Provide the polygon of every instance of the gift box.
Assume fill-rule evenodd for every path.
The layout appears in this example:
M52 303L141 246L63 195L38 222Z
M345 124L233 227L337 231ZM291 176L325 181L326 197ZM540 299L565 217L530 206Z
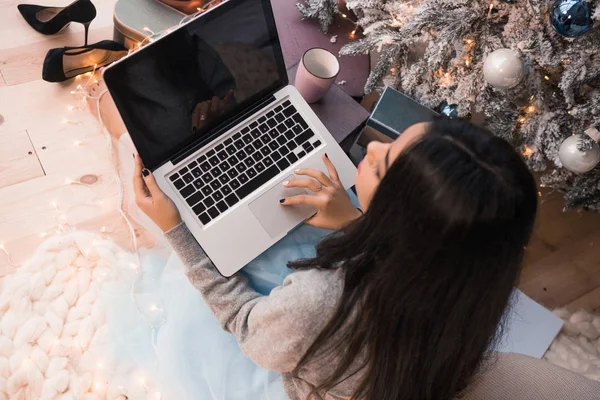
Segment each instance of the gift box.
M349 155L355 164L361 161L366 153L366 147L368 143L374 140L382 142L392 142L403 132L412 125L417 123L430 121L437 113L423 106L404 94L388 86L384 90L379 99L373 108L372 112L356 142L350 150Z
M404 94L388 86L384 90L381 96L373 109L371 114L366 123L366 129L374 130L394 140L405 130L412 125L421 122L430 121L437 113L423 106Z

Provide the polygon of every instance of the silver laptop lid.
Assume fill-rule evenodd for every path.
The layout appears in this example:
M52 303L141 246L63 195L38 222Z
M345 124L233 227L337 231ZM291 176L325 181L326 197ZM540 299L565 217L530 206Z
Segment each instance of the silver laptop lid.
M288 84L287 75L271 7L269 0L230 0L193 19L106 70L104 75L107 85L132 139L147 168L154 170L169 160L176 162L226 130L227 126L236 122L251 110L264 103L278 90Z

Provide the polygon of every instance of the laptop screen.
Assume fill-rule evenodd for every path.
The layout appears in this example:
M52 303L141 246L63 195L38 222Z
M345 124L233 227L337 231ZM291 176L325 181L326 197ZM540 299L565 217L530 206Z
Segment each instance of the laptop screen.
M194 143L207 139L226 122L250 107L262 98L288 82L271 10L269 0L230 0L128 57L105 72L107 85L126 126L147 168L155 169L179 151Z

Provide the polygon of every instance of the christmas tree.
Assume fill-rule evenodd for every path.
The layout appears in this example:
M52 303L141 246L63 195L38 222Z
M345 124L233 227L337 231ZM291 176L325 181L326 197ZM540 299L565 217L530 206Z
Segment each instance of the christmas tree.
M377 51L379 56L364 89L367 93L389 85L409 95L422 104L450 116L477 117L495 134L508 140L523 154L532 170L540 173L541 185L564 191L567 208L584 208L600 211L600 148L597 143L600 135L600 0L347 0L345 6L355 13L357 27L362 28L363 37L343 47L340 55L354 55ZM327 27L339 11L337 0L309 0L307 6L299 5L299 9L305 17L318 19L323 27Z

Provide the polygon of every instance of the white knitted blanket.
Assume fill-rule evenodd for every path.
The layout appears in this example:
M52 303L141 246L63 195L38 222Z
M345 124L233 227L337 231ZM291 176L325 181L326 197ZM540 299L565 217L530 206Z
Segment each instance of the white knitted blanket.
M39 400L62 399L124 399L122 388L111 386L110 381L115 372L127 373L118 363L107 337L106 314L98 297L102 287L114 281L131 280L134 273L131 266L135 256L122 250L112 242L92 233L84 232L73 232L49 238L38 248L30 259L13 274L5 277L0 298L0 399L18 400L23 399Z
M594 315L582 310L572 313L564 309L557 309L553 313L565 321L562 331L557 336L544 356L544 359L554 364L581 374L591 379L600 381L600 315Z
M5 277L0 298L0 399L21 400L80 400L151 398L161 398L148 390L138 395L133 395L127 383L134 379L139 381L139 376L133 377L135 366L118 358L110 336L100 294L111 290L111 285L132 285L135 278L135 256L124 251L111 241L89 232L73 232L49 238L42 244L28 261L13 274ZM572 314L559 310L555 313L565 321L565 326L544 357L548 361L600 381L600 317L582 311ZM147 390L150 383L143 381L143 385Z

